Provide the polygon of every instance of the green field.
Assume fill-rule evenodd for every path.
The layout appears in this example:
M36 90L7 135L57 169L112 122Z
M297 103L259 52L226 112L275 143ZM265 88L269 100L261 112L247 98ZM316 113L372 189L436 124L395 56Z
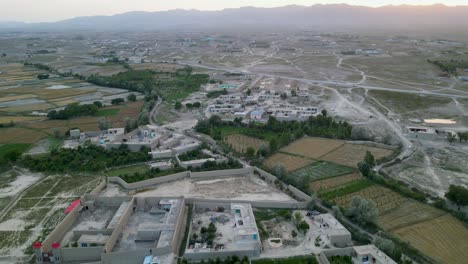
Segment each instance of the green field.
M15 144L8 144L0 145L0 157L2 157L6 154L12 151L15 151L21 154L23 153L31 147L31 144L13 143Z
M299 256L297 257L286 258L274 259L268 259L252 260L251 263L254 264L316 264L318 263L315 257L316 256Z
M366 179L361 179L363 180L359 180L351 182L331 191L321 194L320 195L321 198L327 200L332 199L336 197L340 197L345 195L359 191L372 185L374 184L370 181Z
M310 180L314 180L331 177L348 174L355 172L355 169L350 167L337 164L329 162L317 161L305 167L295 171L290 175L301 178L306 176L310 176Z
M117 169L107 171L106 173L108 176L112 176L117 177L121 175L128 174L132 174L137 172L143 174L148 172L149 170L148 166L145 164L137 164L139 165L135 165Z
M120 109L100 109L96 114L96 116L100 117L113 116L117 115L119 113Z

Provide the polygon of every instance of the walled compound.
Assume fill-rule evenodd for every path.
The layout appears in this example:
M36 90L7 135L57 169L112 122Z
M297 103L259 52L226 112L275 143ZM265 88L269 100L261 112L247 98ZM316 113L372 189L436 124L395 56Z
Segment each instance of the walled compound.
M255 216L255 210L285 209L308 216L306 220L312 227L306 232L303 244L297 248L277 248L278 253L282 250L291 256L300 254L303 249L317 255L319 263L327 263L326 256L333 255L352 255L356 260L375 259L392 260L374 247L364 248L352 248L351 234L331 215L316 213L309 216L306 209L311 197L292 186L277 187L288 192L294 198L288 201L215 199L178 196L167 197L151 196L137 196L138 192L161 184L186 178L192 178L197 180L210 179L222 179L226 177L258 177L270 184L278 184L275 176L256 167L248 167L240 169L200 172L189 171L129 184L117 177L110 177L103 181L90 193L85 195L70 205L68 214L62 221L48 236L44 241L34 243L33 247L37 264L48 263L95 263L108 264L133 263L138 264L149 258L159 264L174 263L180 253L180 249L184 249L183 257L191 261L195 261L233 256L256 258L271 258L265 246L269 241L261 239ZM99 194L109 184L118 184L123 189L136 195L103 196ZM309 241L322 236L320 245L313 246ZM375 262L392 264L392 262Z

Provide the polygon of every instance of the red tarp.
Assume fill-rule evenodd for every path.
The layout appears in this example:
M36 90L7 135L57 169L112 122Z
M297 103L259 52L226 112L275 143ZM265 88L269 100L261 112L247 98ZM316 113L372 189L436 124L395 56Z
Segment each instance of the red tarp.
M65 213L69 213L70 212L79 204L80 204L80 199L78 199L74 201L65 209Z

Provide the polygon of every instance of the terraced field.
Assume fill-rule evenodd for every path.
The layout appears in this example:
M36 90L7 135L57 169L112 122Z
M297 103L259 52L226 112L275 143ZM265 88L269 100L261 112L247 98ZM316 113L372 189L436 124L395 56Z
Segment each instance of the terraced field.
M302 157L294 156L282 153L277 153L267 159L264 164L268 167L271 168L277 164L283 164L289 172L302 168L308 165L313 162L313 160L304 158Z

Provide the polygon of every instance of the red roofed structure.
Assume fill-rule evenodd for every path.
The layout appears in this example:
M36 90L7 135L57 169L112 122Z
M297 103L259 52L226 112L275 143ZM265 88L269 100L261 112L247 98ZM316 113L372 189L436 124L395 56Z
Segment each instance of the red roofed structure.
M78 199L74 201L65 209L65 213L69 213L70 212L79 204L80 204L80 199Z
M41 242L38 241L34 243L33 246L34 249L38 249L42 247L42 246Z
M57 242L53 242L51 246L53 249L56 249L60 247L60 244Z

